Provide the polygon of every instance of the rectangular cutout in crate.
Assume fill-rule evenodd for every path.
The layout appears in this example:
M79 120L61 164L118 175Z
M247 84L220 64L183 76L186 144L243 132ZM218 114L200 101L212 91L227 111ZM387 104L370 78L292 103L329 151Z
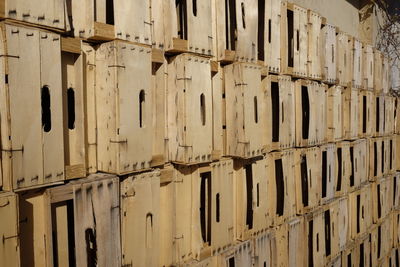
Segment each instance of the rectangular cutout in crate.
M226 121L226 142L225 155L248 158L262 155L262 151L265 146L264 135L266 116L264 112L264 93L262 83L262 79L260 67L254 64L240 63L235 63L224 67L225 85Z
M266 151L290 148L295 146L295 102L294 85L289 76L280 76L270 75L264 80L263 84L265 92L265 109L266 123L270 125L266 125Z
M10 25L4 23L0 25L2 34L0 38L5 45L1 49L0 54L5 55L1 58L4 68L1 76L3 80L0 101L0 116L9 120L1 120L2 158L3 190L19 189L26 188L64 181L64 156L63 139L61 63L60 36L56 34L36 29Z
M335 84L337 81L337 63L338 59L337 58L338 54L337 43L337 38L336 36L338 29L334 26L330 24L323 24L321 31L321 65L323 81L328 84Z
M317 82L305 80L296 80L295 85L296 111L296 146L304 147L316 145L324 143L326 140L326 127L327 110L326 106L327 98L326 90L328 85L320 84Z
M343 88L340 86L334 86L327 88L326 95L327 112L326 125L327 129L326 130L326 140L329 142L333 142L341 140L343 136L343 119L342 96Z
M151 49L121 41L115 41L102 44L96 52L96 93L97 147L98 171L119 174L125 174L140 170L149 168L152 160L152 114L151 65Z
M216 1L217 35L217 59L220 61L231 62L236 61L257 63L257 54L258 36L257 32L258 16L258 2L255 0L241 1L243 0L231 0L229 1Z

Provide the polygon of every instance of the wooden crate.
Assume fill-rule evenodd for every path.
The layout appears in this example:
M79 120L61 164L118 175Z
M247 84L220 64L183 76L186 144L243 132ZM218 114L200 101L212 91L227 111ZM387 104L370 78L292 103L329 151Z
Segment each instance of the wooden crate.
M163 48L167 53L188 52L210 56L213 56L213 37L212 22L214 18L212 17L213 1L208 0L200 2L183 0L181 1L167 0L169 1L152 0L152 22L154 25L155 34L154 35L156 47Z
M65 0L54 0L36 1L14 0L2 0L1 2L0 17L6 19L18 20L24 23L29 23L34 24L39 27L50 28L57 31L69 31L71 28L70 22L68 18L71 15L67 7Z
M98 40L105 41L115 39L120 39L138 43L151 45L151 29L150 6L150 0L140 1L132 1L128 3L116 1L110 2L103 0L97 0L93 1L87 0L79 2L72 2L71 5L74 34L73 36L98 41Z
M358 260L359 266L371 266L371 260L370 262L371 256L371 244L370 239L368 234L363 236L354 244L358 247L358 256L359 254Z
M391 62L390 64L391 58L390 60L389 55L384 54L383 56L382 63L383 64L382 69L382 91L385 95L386 94L390 93L391 87L391 76L390 78L391 72Z
M376 224L380 222L390 214L392 210L393 204L393 191L391 177L390 176L386 177L383 177L372 183L372 206L373 210L372 214L373 222Z
M342 261L340 266L361 266L359 265L360 259L360 253L359 248L360 248L356 243L352 243L350 246L343 251L342 252L342 257L341 255Z
M360 188L360 187L368 182L368 162L369 156L368 143L366 139L360 139L350 143L350 154L352 167L351 168L350 185L349 183L350 191Z
M351 60L352 62L351 41L351 37L347 34L341 31L337 32L337 51L338 55L337 60L337 71L338 83L342 86L347 87L352 80L352 67Z
M342 265L342 256L340 253L337 257L333 258L327 263L326 264L325 266L330 267L341 267Z
M307 238L307 245L304 247L306 248L304 254L308 256L306 260L306 266L323 266L325 260L326 250L325 235L326 227L324 221L325 218L323 210L318 210L314 212L305 215L305 226L306 230L305 231Z
M281 39L281 24L282 4L282 0L267 0L265 1L259 1L258 10L258 56L258 60L263 62L264 65L268 67L269 72L280 73L281 67L281 59L280 61L281 49L280 45Z
M262 155L265 144L263 136L264 136L266 117L264 110L265 103L264 98L264 92L262 84L262 79L260 67L254 64L242 63L235 63L224 67L225 91L226 119L226 140L225 155L248 158Z
M399 97L396 97L394 100L394 132L395 134L399 134L400 132L400 101Z
M340 141L343 137L343 116L342 97L343 87L334 85L327 88L326 95L327 93L326 100L326 107L327 111L326 116L326 138L327 142L333 142Z
M384 115L384 134L386 135L390 135L394 134L395 130L395 115L396 117L395 110L395 97L387 95L387 96L383 97L385 98L384 108L385 106Z
M359 92L359 118L358 120L359 124L358 128L359 132L359 137L365 138L366 137L372 136L374 127L374 124L375 114L373 113L375 109L374 103L375 97L374 98L374 93L370 91L363 90Z
M332 143L331 144L327 144L320 147L321 151L321 164L322 168L321 175L321 189L322 187L321 196L321 203L326 203L330 201L334 198L336 194L337 182L336 180L337 176L337 169L336 162L337 158L336 151L336 145Z
M258 51L257 47L258 43L258 2L255 0L244 1L236 0L231 1L216 1L216 12L217 54L217 59L220 61L231 62L236 61L257 63L258 55L257 56Z
M322 25L321 32L321 63L322 79L324 83L331 84L336 84L338 80L337 71L338 53L337 32L339 31L338 28L333 25L326 23Z
M336 162L337 168L337 177L336 196L342 196L347 195L347 192L351 190L352 186L354 189L354 183L355 182L351 183L353 172L352 162L350 150L351 146L351 143L347 141L344 141L336 143L336 152L337 158ZM353 151L352 153L354 153L354 149Z
M264 129L266 133L266 145L265 150L268 151L291 148L295 146L295 102L294 85L289 76L280 76L270 75L263 81L263 85L265 92L265 104L264 102L265 109L266 125Z
M400 213L398 210L394 210L392 213L392 229L391 234L393 238L393 247L398 248L400 244Z
M212 118L212 91L210 62L208 59L188 54L180 54L168 66L168 78L167 101L168 124L167 125L168 133L167 137L168 141L168 157L169 161L186 164L208 162L212 160L213 123Z
M84 75L84 57L81 52L81 40L75 39L63 38L61 44L62 51L61 56L62 78L63 119L64 139L64 151L65 173L66 179L81 178L86 176L86 164L85 121L85 112L84 108L85 104L84 91L85 86Z
M390 186L392 190L393 194L392 201L391 200L392 204L393 210L399 210L400 208L400 173L398 172L396 172L396 173L390 176L391 181L391 185Z
M216 257L218 257L217 262L217 267L221 267L244 266L252 266L253 259L254 247L253 242L249 241L245 241L238 244L233 248L229 250L223 252L219 255Z
M160 207L160 173L157 169L156 171L149 172L127 177L127 178L121 181L120 197L121 215L121 242L122 264L124 266L131 264L137 266L154 266L159 264L159 236L160 215L159 211Z
M307 25L308 37L307 35L308 43L307 70L308 78L315 80L320 80L323 78L322 59L324 53L322 53L321 44L325 43L323 42L323 32L322 30L323 24L327 20L319 14L311 10L307 10L308 21Z
M362 88L372 91L374 90L374 62L375 64L374 57L374 49L372 45L367 44L363 43L362 61L363 77L363 83Z
M382 266L377 264L383 261L387 257L391 251L393 243L392 228L392 217L388 216L380 223L374 226L371 230L371 238L370 236L371 242L371 266Z
M296 120L296 146L302 147L318 145L324 143L326 139L327 111L327 93L326 95L327 85L317 83L317 82L306 80L298 80L295 82L296 114L295 112Z
M309 212L318 207L320 203L321 197L321 190L320 177L322 176L321 163L322 162L321 151L319 147L310 147L312 148L296 149L295 154L295 167L296 193L296 200L297 214L304 214Z
M376 49L374 49L374 90L376 93L380 93L383 92L383 53Z
M20 195L19 211L20 215L20 236L21 252L24 256L21 260L21 265L52 266L54 262L68 266L70 264L78 266L85 266L97 263L103 266L119 266L121 262L120 254L119 201L119 182L116 176L104 174L96 174L80 180L75 180L64 186L50 188L45 191L29 192Z
M274 266L276 258L276 253L277 253L275 245L276 238L275 231L272 229L255 237L254 238L254 262L253 266L259 267L270 266Z
M291 3L282 2L283 7L281 15L281 73L288 74L298 77L307 77L307 70L308 62L307 64L308 46L307 34L308 24L308 14L306 9Z
M377 137L379 136L383 136L385 133L385 96L382 94L376 94L375 97L375 104L374 115L375 113L374 123L373 136Z
M11 193L0 193L0 215L2 219L0 223L0 235L3 241L0 244L0 266L20 266L20 257L19 230L18 195Z
M372 198L371 193L372 195L371 185L367 184L360 189L349 194L349 222L350 238L354 240L359 237L368 232L372 224Z
M344 88L342 96L343 128L343 139L354 139L358 138L358 134L359 130L358 131L359 121L359 90L351 87L346 87L348 88Z
M297 266L305 266L306 258L307 257L303 252L306 245L306 226L305 221L303 217L295 217L295 218L287 222L288 234L287 233L288 251L288 266L294 267Z
M62 92L60 35L35 29L1 23L0 27L2 43L0 54L8 56L1 57L2 71L2 86L0 90L0 117L7 118L1 121L2 164L3 182L3 190L19 189L33 187L58 182L64 180L64 162L62 109Z
M393 135L393 140L395 143L394 150L396 151L400 151L400 135L395 135L394 137ZM395 156L394 161L395 159L396 170L399 171L400 169L400 156Z
M151 49L121 41L115 41L103 44L96 52L96 109L97 131L97 147L98 171L119 174L125 174L140 170L150 168L152 159L152 134L153 128L151 111L153 106L151 84Z
M227 130L223 128L223 125L226 125L226 116L225 109L226 107L224 95L224 73L223 68L220 64L216 62L212 62L212 66L215 66L216 68L212 70L212 103L213 137L213 159L216 159L220 157L224 154L224 148L226 144L224 144L224 132Z
M380 137L376 137L378 138L372 138L368 139L369 145L369 179L370 181L374 181L379 178L384 177L382 176L386 174L385 171L385 151L384 138Z
M354 88L361 89L363 84L363 64L364 64L362 60L363 58L362 47L363 45L360 40L353 38L352 37L350 42L352 47L351 49L352 59L351 63L352 75L352 85Z
M96 52L94 48L90 45L86 43L82 42L81 45L81 51L83 59L84 68L83 68L84 82L84 88L85 86L84 95L85 103L84 107L85 111L85 133L86 145L85 149L86 153L86 161L87 173L97 173L97 132L96 109Z

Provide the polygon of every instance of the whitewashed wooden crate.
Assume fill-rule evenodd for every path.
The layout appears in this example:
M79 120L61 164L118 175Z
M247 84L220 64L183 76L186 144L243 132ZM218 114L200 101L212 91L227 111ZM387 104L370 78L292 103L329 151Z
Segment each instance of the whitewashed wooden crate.
M334 85L327 88L326 95L327 99L326 105L327 103L326 134L326 141L331 142L340 141L343 137L343 118L342 97L343 87Z
M364 61L363 63L362 42L355 38L351 38L350 42L352 47L351 49L352 59L351 63L352 69L352 85L353 87L358 89L362 88L363 82L363 67Z
M168 160L171 161L184 164L191 164L211 161L213 149L212 143L213 139L212 102L212 90L210 60L209 59L189 54L181 54L176 57L168 66L167 109L167 118Z
M97 170L105 172L119 174L125 174L140 170L150 168L152 160L152 135L153 131L152 114L153 103L151 85L151 49L130 43L119 41L102 44L96 52L96 110L97 132Z
M346 87L351 83L352 79L352 54L351 37L347 34L343 32L339 31L337 34L337 73L338 81L339 85Z
M344 88L342 96L343 122L343 139L354 139L358 138L359 130L359 91L358 89L350 87L346 87L348 88Z
M1 61L2 85L0 89L0 110L1 122L3 189L8 190L25 188L48 184L64 180L64 159L63 138L61 60L60 36L56 34L25 27L2 24L1 29L2 46L0 48L2 56Z
M374 93L370 91L366 90L363 90L359 92L359 118L358 120L359 124L358 128L359 132L359 137L369 137L373 135L375 124L374 126L375 118L375 114L373 113L375 109L375 100Z
M336 35L338 31L337 27L330 24L323 24L321 31L321 63L323 82L330 84L335 84L338 80L337 72L338 54L338 48L337 37Z
M0 223L0 235L2 236L3 242L0 243L0 266L20 266L20 248L18 234L19 236L19 228L18 195L11 193L0 193L0 215L2 219Z
M71 5L72 15L72 23L71 28L73 28L75 37L96 40L105 40L120 39L143 44L151 45L151 31L150 4L150 0L140 1L131 1L83 0L81 1L72 1Z
M336 146L333 142L320 147L321 151L321 158L322 168L321 175L322 173L321 186L322 189L321 194L321 203L326 203L330 201L334 198L336 194L337 180L337 169L336 162L337 164Z
M307 35L308 43L307 70L308 78L315 80L320 80L323 78L322 67L322 60L324 53L323 51L327 51L321 49L321 45L324 43L323 38L324 38L322 28L324 22L325 24L326 19L316 12L312 11L313 10L308 10L308 24L307 28L308 36ZM335 53L331 47L331 53ZM328 40L328 46L331 45L329 42L331 40Z
M374 62L375 64L374 57L374 53L373 46L368 44L363 44L362 64L363 72L363 84L362 88L373 91L374 89Z

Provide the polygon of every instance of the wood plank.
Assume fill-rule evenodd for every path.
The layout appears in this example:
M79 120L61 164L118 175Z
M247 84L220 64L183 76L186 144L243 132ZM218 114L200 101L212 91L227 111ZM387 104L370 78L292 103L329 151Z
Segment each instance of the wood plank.
M66 52L77 54L81 54L81 40L77 38L63 37L61 37L61 51Z

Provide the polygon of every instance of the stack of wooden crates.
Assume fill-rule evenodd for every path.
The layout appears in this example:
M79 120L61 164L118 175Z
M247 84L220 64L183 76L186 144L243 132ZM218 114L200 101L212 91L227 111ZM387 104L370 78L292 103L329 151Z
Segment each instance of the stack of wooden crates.
M145 0L141 1L83 0L0 0L0 7L0 241L0 266L260 266L397 266L400 254L400 169L400 99L392 95L390 88L390 59L372 46L343 32L314 11L280 0L201 0Z

